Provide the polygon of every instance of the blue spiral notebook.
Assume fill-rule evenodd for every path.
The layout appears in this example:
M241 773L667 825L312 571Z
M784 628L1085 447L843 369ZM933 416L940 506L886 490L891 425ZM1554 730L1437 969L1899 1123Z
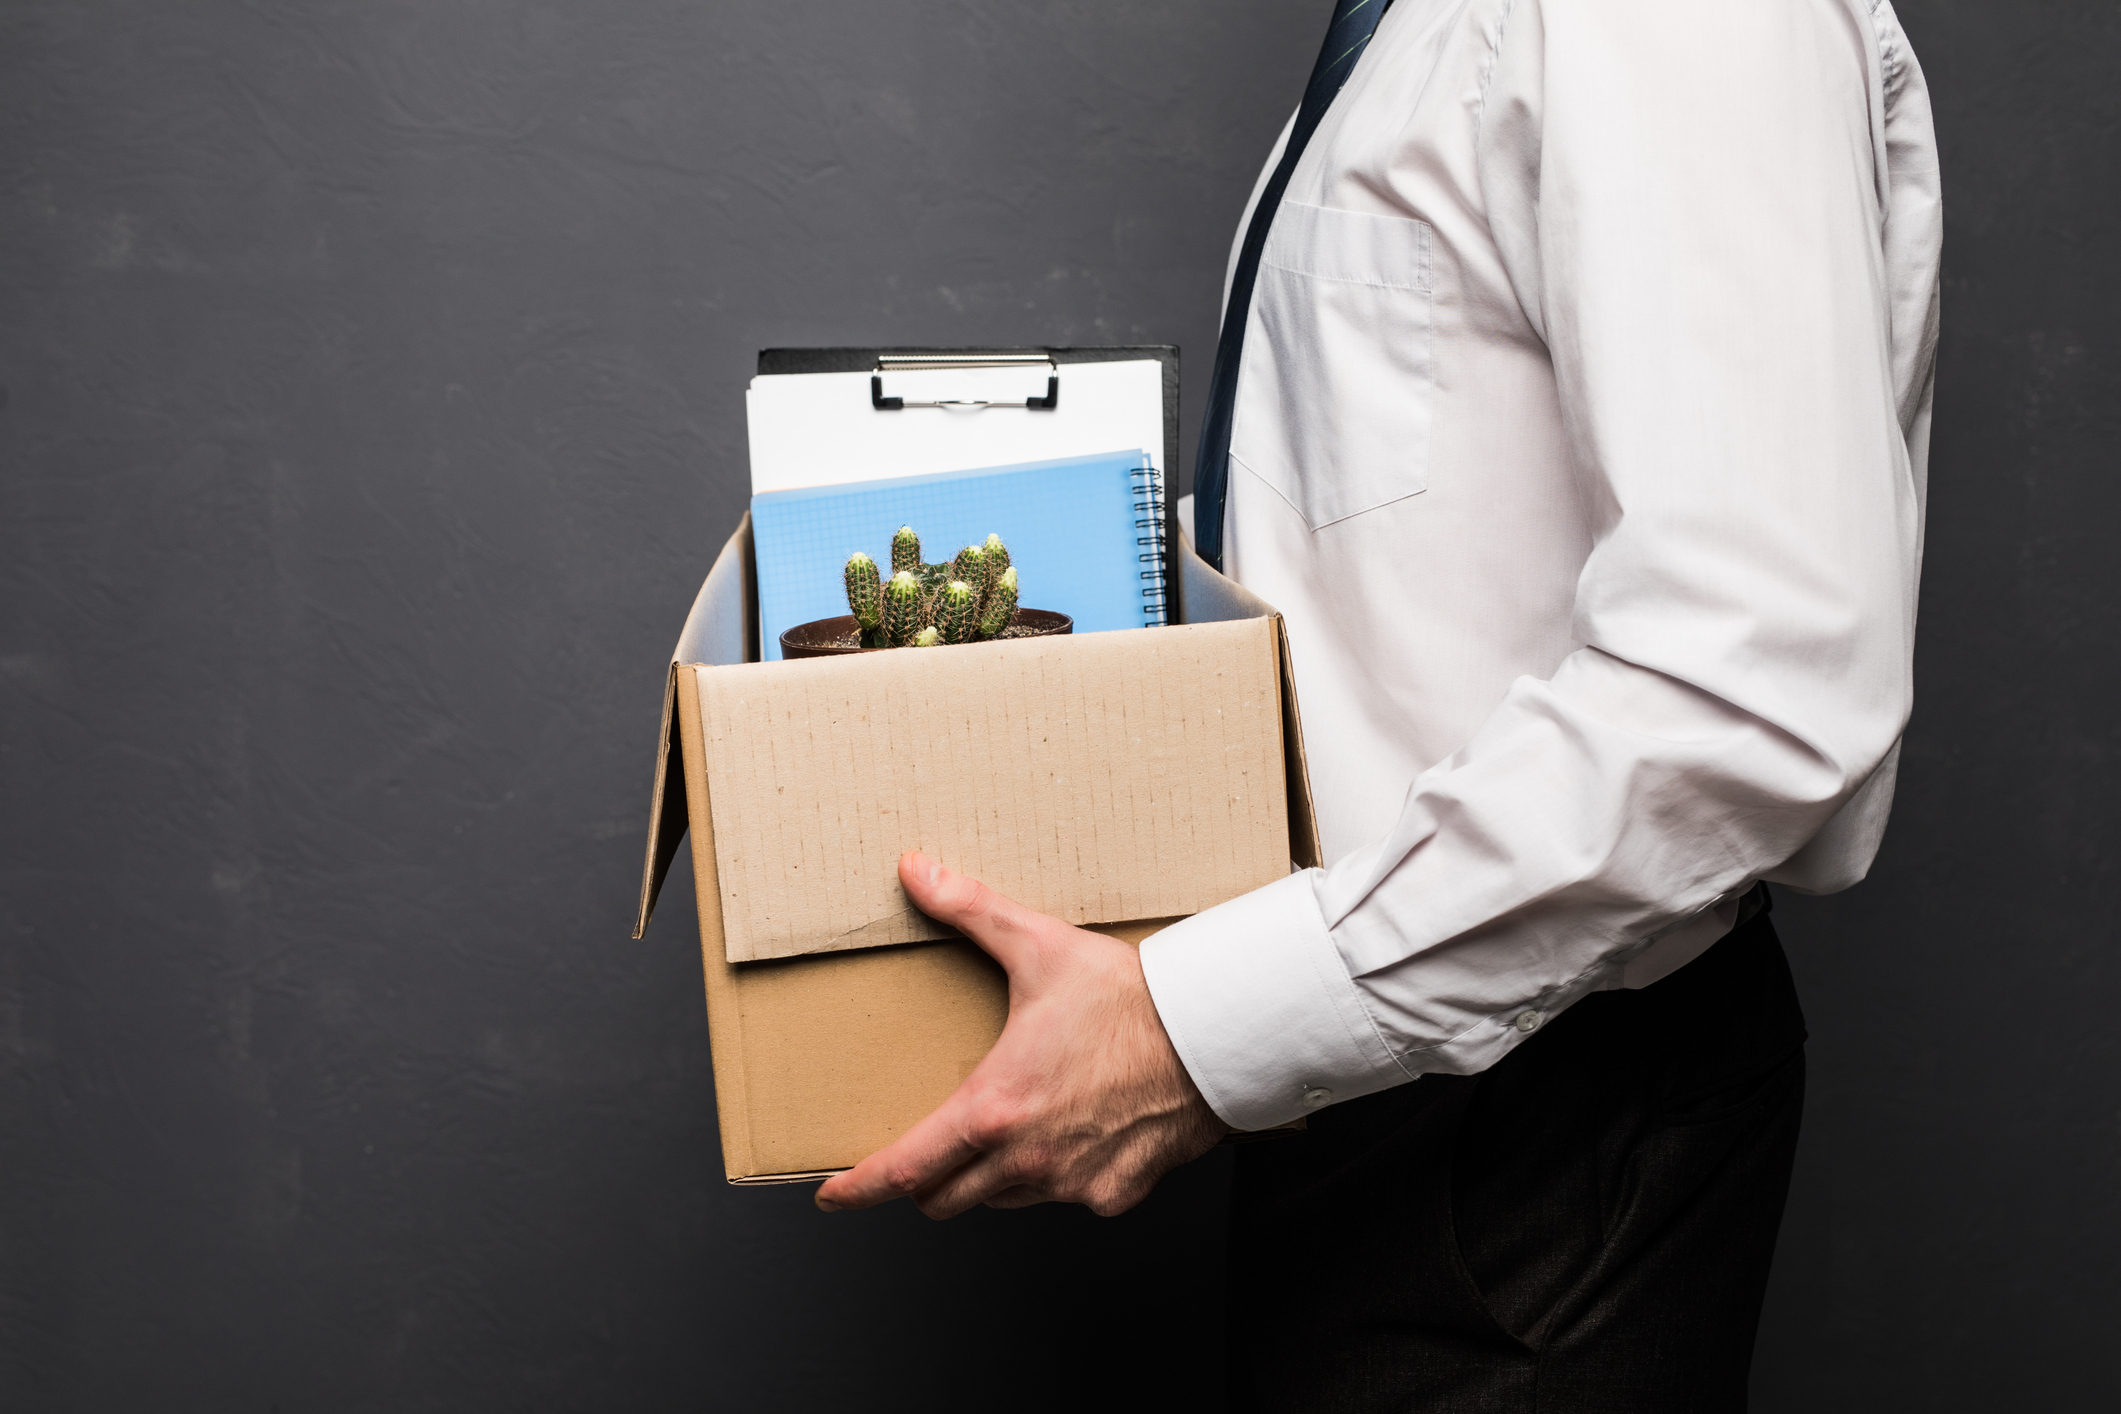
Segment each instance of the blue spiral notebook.
M779 634L798 624L847 613L842 573L848 557L861 550L888 568L891 536L903 524L920 534L924 559L938 562L995 532L1005 541L1020 579L1020 606L1069 613L1077 633L1158 626L1164 622L1162 475L1144 452L1131 450L1069 459L756 494L752 499L763 657L780 660Z

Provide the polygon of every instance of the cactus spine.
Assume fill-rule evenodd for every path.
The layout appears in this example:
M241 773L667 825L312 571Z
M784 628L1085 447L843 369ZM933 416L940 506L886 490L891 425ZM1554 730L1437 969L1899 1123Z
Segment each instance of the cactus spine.
M891 563L893 574L908 571L919 571L922 567L920 542L918 535L908 526L902 526L893 538L891 550Z
M876 630L881 625L882 603L880 574L876 564L866 553L856 552L847 562L844 575L846 596L850 610L863 631Z
M983 599L990 582L990 572L984 552L979 546L967 546L959 551L951 563L951 580L964 582L971 587L975 596Z
M966 546L947 562L930 564L921 560L920 539L910 526L902 526L892 539L888 581L870 556L857 552L845 563L844 582L848 605L858 625L861 646L873 648L965 643L1000 635L1013 624L1018 605L1018 579L1007 548L998 535L990 534L982 544Z
M995 637L1012 624L1018 605L1018 575L1016 569L1012 566L1003 570L996 579L981 609L978 625L978 633L984 637Z
M947 584L953 577L949 563L916 565L912 570L925 596L932 600Z
M970 584L962 580L955 580L946 587L938 602L935 625L945 643L956 644L970 641L976 633L980 600Z
M886 645L892 647L907 646L923 626L920 620L923 601L918 582L911 572L901 571L895 574L884 594L883 627Z

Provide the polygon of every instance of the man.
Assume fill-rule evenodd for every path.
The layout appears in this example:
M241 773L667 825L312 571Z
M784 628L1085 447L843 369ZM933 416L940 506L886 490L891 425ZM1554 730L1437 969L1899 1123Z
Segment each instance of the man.
M1761 881L1826 892L1860 880L1879 844L1908 707L1938 291L1939 191L1925 85L1888 0L1397 0L1340 0L1312 82L1241 227L1197 479L1200 550L1286 614L1328 863L1177 924L1135 951L1022 909L917 854L900 863L913 901L985 946L1010 971L1011 1018L995 1050L933 1117L819 1192L827 1210L910 1195L932 1216L1061 1199L1116 1213L1223 1134L1309 1118L1309 1133L1240 1152L1232 1266L1233 1383L1240 1398L1274 1409L1738 1409L1801 1110L1803 1028Z

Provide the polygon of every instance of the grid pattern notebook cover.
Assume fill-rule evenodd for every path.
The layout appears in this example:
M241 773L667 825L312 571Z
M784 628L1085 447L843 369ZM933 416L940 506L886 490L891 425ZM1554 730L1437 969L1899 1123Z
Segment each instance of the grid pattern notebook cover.
M1020 606L1069 613L1078 633L1154 626L1163 622L1161 475L1139 450L993 468L761 493L752 498L763 655L769 661L781 659L779 635L799 623L846 614L843 569L851 554L861 550L888 568L891 535L902 525L910 525L921 535L923 558L936 563L996 532L1007 545L1020 581Z

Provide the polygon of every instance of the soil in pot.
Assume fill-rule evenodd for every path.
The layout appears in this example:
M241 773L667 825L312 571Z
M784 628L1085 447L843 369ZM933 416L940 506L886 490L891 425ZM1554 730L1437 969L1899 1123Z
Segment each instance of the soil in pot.
M784 658L795 659L889 650L860 647L858 623L852 615L841 615L800 624L783 632L779 637ZM1072 617L1055 611L1019 608L1010 626L988 642L1020 638L1072 634Z

